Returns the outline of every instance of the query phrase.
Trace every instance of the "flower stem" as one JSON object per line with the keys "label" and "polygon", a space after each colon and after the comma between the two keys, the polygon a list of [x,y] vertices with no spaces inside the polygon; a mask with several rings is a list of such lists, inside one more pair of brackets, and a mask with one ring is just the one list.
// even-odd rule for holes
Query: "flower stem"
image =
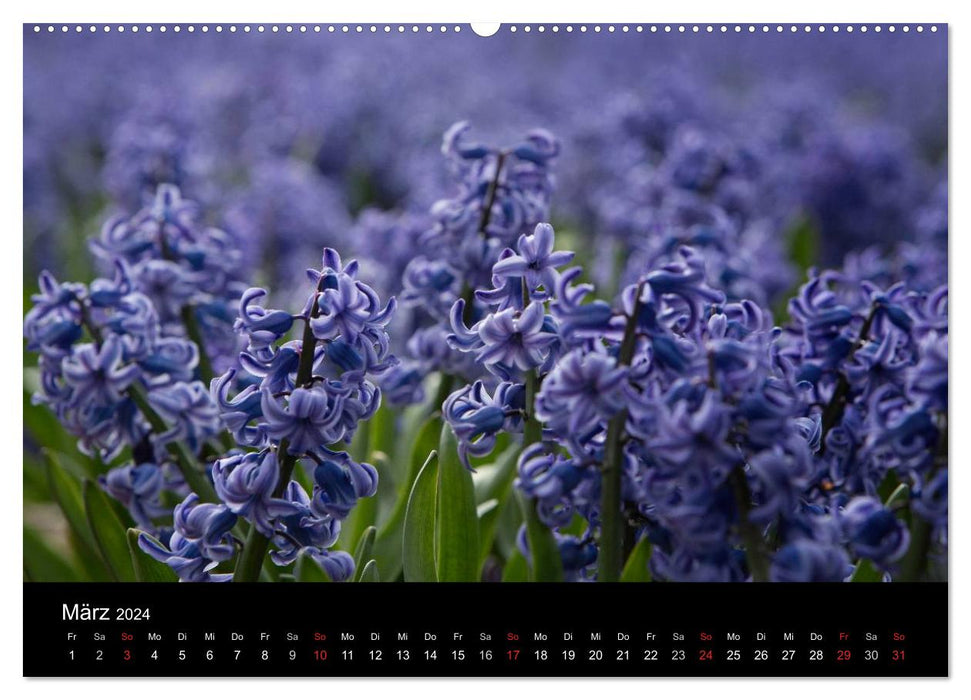
{"label": "flower stem", "polygon": [[[933,544],[934,526],[911,509],[911,520],[910,545],[900,564],[899,573],[895,580],[907,582],[916,582],[922,579],[928,567],[930,550]],[[945,412],[940,418],[940,423],[937,446],[935,452],[934,461],[925,479],[929,483],[934,479],[939,470],[947,468],[948,450],[948,416]]]}
{"label": "flower stem", "polygon": [[478,231],[479,235],[487,237],[487,229],[491,216],[492,209],[495,203],[500,179],[506,156],[506,152],[499,152],[497,156],[495,172],[493,177],[489,184],[486,194],[483,209],[481,210]]}
{"label": "flower stem", "polygon": [[[506,157],[506,152],[500,152],[497,156],[495,172],[488,185],[483,203],[477,228],[478,235],[482,238],[488,238],[488,227],[497,195],[499,182]],[[465,307],[463,313],[463,319],[467,325],[471,325],[473,321],[475,291],[466,280],[462,290],[461,297],[465,302]]]}
{"label": "flower stem", "polygon": [[[819,451],[820,456],[825,455],[826,443],[826,438],[832,428],[836,426],[842,418],[847,404],[850,398],[851,387],[844,373],[840,373],[836,386],[830,400],[824,408],[821,417],[821,435]],[[864,322],[853,350],[850,354],[851,359],[860,344],[868,339],[869,332],[875,317],[878,308],[874,305]]]}
{"label": "flower stem", "polygon": [[[214,489],[205,476],[199,465],[195,456],[179,441],[169,443],[166,447],[178,467],[180,472],[188,485],[203,501],[218,502]],[[148,422],[155,433],[160,434],[166,432],[168,428],[163,418],[152,408],[147,393],[141,384],[134,383],[128,387],[126,393]]]}
{"label": "flower stem", "polygon": [[[180,441],[167,444],[166,448],[189,487],[204,501],[217,502],[216,494],[212,486],[205,477],[196,457]],[[138,382],[133,382],[124,392],[138,409],[156,435],[161,435],[168,431],[168,426],[165,421],[152,407],[145,387]],[[103,337],[100,330],[92,320],[89,309],[84,300],[78,299],[80,306],[82,324],[88,332],[97,347],[103,345]]]}
{"label": "flower stem", "polygon": [[199,375],[204,385],[208,388],[214,376],[214,371],[210,359],[207,354],[201,332],[195,312],[195,307],[191,305],[182,306],[181,313],[181,317],[188,339],[197,346],[199,359],[198,361]]}
{"label": "flower stem", "polygon": [[539,379],[535,371],[531,371],[526,374],[525,381],[525,412],[523,449],[542,440],[542,426],[535,416],[535,399],[539,386]]}
{"label": "flower stem", "polygon": [[[551,530],[540,518],[537,511],[536,500],[520,493],[518,498],[526,527],[527,540],[532,561],[530,581],[539,582],[563,582],[562,560],[556,540]],[[526,392],[523,437],[523,449],[542,440],[542,426],[535,416],[535,398],[539,389],[540,379],[536,371],[529,371],[524,378]]]}
{"label": "flower stem", "polygon": [[910,544],[908,550],[901,561],[900,572],[895,580],[903,582],[916,582],[920,581],[926,569],[928,561],[928,554],[932,545],[933,533],[933,526],[920,516],[913,514],[913,521],[910,534]]}
{"label": "flower stem", "polygon": [[[623,447],[627,410],[623,409],[609,421],[606,439],[604,460],[601,478],[601,528],[599,546],[598,581],[605,582],[619,582],[623,566],[623,553],[625,520],[622,508]],[[632,312],[627,321],[618,356],[618,366],[629,366],[632,359],[635,347],[637,322],[642,302],[643,282],[637,288]]]}
{"label": "flower stem", "polygon": [[[214,376],[211,362],[206,351],[202,335],[195,313],[195,308],[190,304],[181,306],[180,315],[188,339],[197,346],[199,361],[199,373],[204,385],[208,388]],[[158,241],[163,259],[173,262],[177,262],[165,235],[165,227],[160,225]]]}
{"label": "flower stem", "polygon": [[443,405],[451,393],[454,382],[454,376],[441,372],[440,379],[432,405],[429,408],[431,414],[440,413]]}
{"label": "flower stem", "polygon": [[737,465],[728,477],[733,489],[739,518],[738,529],[745,548],[746,560],[754,582],[768,581],[769,562],[765,552],[763,538],[758,528],[749,518],[752,498],[742,465]]}
{"label": "flower stem", "polygon": [[[256,527],[252,527],[237,561],[233,578],[233,582],[250,582],[257,581],[269,546],[270,538],[258,531]],[[298,367],[294,386],[301,387],[310,383],[313,375],[313,368],[317,339],[314,335],[310,322],[318,313],[318,304],[315,298],[311,311],[305,322]],[[297,457],[289,452],[288,441],[282,440],[278,448],[279,468],[278,481],[273,493],[273,498],[279,498],[288,484],[297,461]]]}

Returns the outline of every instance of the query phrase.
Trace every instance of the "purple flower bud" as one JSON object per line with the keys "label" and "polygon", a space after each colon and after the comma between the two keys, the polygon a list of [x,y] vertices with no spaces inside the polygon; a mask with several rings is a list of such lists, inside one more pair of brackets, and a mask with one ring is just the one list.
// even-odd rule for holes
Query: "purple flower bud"
{"label": "purple flower bud", "polygon": [[525,400],[525,390],[523,385],[506,382],[499,383],[491,397],[481,380],[452,393],[443,405],[443,417],[448,422],[459,441],[459,454],[465,466],[470,469],[469,456],[483,456],[492,452],[499,432],[516,430],[521,423]]}
{"label": "purple flower bud", "polygon": [[298,512],[298,507],[289,501],[272,496],[279,479],[279,468],[276,453],[271,450],[258,453],[237,454],[217,460],[212,466],[212,476],[215,490],[221,501],[227,505],[232,512],[250,521],[258,531],[268,537],[273,536],[276,518],[288,516]]}
{"label": "purple flower bud", "polygon": [[210,574],[209,572],[221,562],[230,559],[235,552],[235,545],[230,532],[236,522],[236,516],[224,505],[200,503],[197,494],[190,494],[183,502],[176,506],[174,513],[174,530],[167,543],[162,541],[161,546],[143,534],[139,536],[138,544],[142,551],[175,570],[181,581],[195,582],[216,581],[227,581],[232,578],[231,574]]}
{"label": "purple flower bud", "polygon": [[346,518],[359,499],[372,496],[376,491],[378,478],[377,473],[373,466],[364,463],[358,464],[342,453],[330,459],[325,458],[314,469],[314,491],[310,506],[313,512],[319,516],[328,516],[339,519]]}
{"label": "purple flower bud", "polygon": [[257,288],[250,288],[241,296],[239,304],[239,314],[235,322],[234,329],[237,333],[245,333],[249,338],[249,349],[256,351],[266,348],[281,339],[292,328],[293,318],[290,314],[280,310],[267,310],[254,303],[268,294],[265,289]]}
{"label": "purple flower bud", "polygon": [[554,230],[549,224],[542,223],[537,225],[533,233],[529,235],[521,235],[518,241],[516,254],[499,260],[493,267],[493,275],[502,279],[513,277],[524,278],[531,296],[540,299],[545,298],[534,296],[541,287],[548,297],[555,291],[558,274],[555,269],[570,262],[574,256],[573,252],[561,251],[554,252]]}
{"label": "purple flower bud", "polygon": [[876,499],[860,496],[850,501],[839,515],[841,527],[853,550],[860,557],[870,559],[879,566],[885,568],[905,554],[910,544],[910,534],[905,524],[898,519]]}
{"label": "purple flower bud", "polygon": [[836,546],[818,543],[811,540],[801,540],[784,546],[778,551],[773,559],[770,570],[770,580],[778,582],[838,582],[846,579],[852,572],[852,566],[844,550]]}

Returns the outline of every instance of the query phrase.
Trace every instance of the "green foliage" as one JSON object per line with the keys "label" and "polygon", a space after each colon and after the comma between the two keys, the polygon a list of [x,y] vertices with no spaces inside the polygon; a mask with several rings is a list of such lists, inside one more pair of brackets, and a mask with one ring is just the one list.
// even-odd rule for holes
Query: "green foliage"
{"label": "green foliage", "polygon": [[85,479],[82,486],[82,495],[85,511],[85,516],[99,551],[111,574],[115,580],[125,582],[136,581],[126,533],[127,529],[115,512],[107,497],[97,485]]}
{"label": "green foliage", "polygon": [[807,217],[802,217],[787,231],[787,250],[789,260],[803,276],[812,266],[816,265],[819,259],[819,235],[813,222]]}
{"label": "green foliage", "polygon": [[127,533],[127,540],[133,569],[136,580],[140,582],[175,582],[179,579],[172,568],[154,559],[140,549],[138,545],[138,539],[141,534],[158,545],[157,540],[146,533],[134,528],[128,528]]}
{"label": "green foliage", "polygon": [[529,580],[539,582],[558,582],[563,580],[562,562],[557,544],[552,532],[539,518],[536,512],[534,502],[520,493],[517,494],[526,524],[531,563]]}
{"label": "green foliage", "polygon": [[363,570],[364,563],[371,560],[371,553],[376,537],[377,529],[372,526],[368,526],[360,537],[354,552],[354,559],[358,574]]}
{"label": "green foliage", "polygon": [[[356,566],[354,581],[479,581],[487,558],[497,559],[509,575],[526,580],[546,580],[548,567],[541,555],[537,573],[517,551],[515,537],[523,521],[512,487],[521,446],[503,435],[492,455],[474,460],[475,473],[461,465],[454,433],[431,408],[427,405],[411,407],[400,413],[385,406],[347,448],[357,459],[372,462],[380,472],[379,491],[375,498],[362,499],[344,524],[338,547],[353,552]],[[24,575],[27,580],[176,581],[175,573],[137,548],[140,530],[131,528],[127,510],[98,487],[95,480],[108,467],[77,452],[75,441],[46,409],[29,403],[31,378],[25,377],[25,444],[42,443],[48,447],[24,454],[25,493],[30,493],[33,507],[41,509],[46,501],[56,503],[66,522],[70,556],[63,555],[36,529],[24,529]],[[329,581],[327,574],[314,560],[301,556],[289,571],[265,566],[260,580]],[[293,476],[306,485],[307,475],[299,468]],[[556,551],[551,532],[543,527],[548,543]]]}
{"label": "green foliage", "polygon": [[99,547],[91,530],[86,516],[80,481],[78,477],[64,469],[60,456],[46,449],[42,451],[44,457],[48,488],[52,498],[59,507],[69,526],[72,545],[87,580],[96,581],[107,581],[113,579],[101,556]]}
{"label": "green foliage", "polygon": [[434,416],[427,419],[416,432],[409,450],[395,450],[396,454],[404,451],[407,456],[407,470],[398,489],[398,495],[389,517],[380,527],[373,548],[373,556],[385,580],[394,581],[402,571],[402,538],[407,508],[414,485],[422,468],[431,453],[437,449],[442,425],[440,418]]}
{"label": "green foliage", "polygon": [[814,222],[806,216],[801,216],[794,221],[785,233],[787,258],[797,273],[797,279],[795,285],[786,293],[780,296],[773,305],[773,316],[777,323],[784,323],[788,318],[788,300],[797,294],[799,286],[808,280],[808,270],[819,263],[820,236]]}
{"label": "green foliage", "polygon": [[372,559],[368,561],[366,565],[362,569],[359,575],[355,580],[359,582],[379,582],[380,579],[376,561]]}
{"label": "green foliage", "polygon": [[411,490],[404,519],[402,542],[402,561],[405,581],[431,582],[437,581],[436,550],[435,542],[436,528],[436,506],[438,486],[438,453],[433,450],[428,456],[417,477]]}
{"label": "green foliage", "polygon": [[72,582],[80,580],[78,574],[70,562],[50,547],[41,536],[30,527],[24,526],[23,531],[24,563],[24,570],[25,580],[48,582]]}
{"label": "green foliage", "polygon": [[500,511],[500,502],[494,498],[487,501],[478,505],[476,510],[479,523],[479,540],[480,546],[479,559],[480,569],[490,554]]}
{"label": "green foliage", "polygon": [[905,483],[900,483],[891,493],[887,498],[885,504],[888,509],[893,510],[904,506],[908,504],[910,499],[910,487]]}
{"label": "green foliage", "polygon": [[331,579],[321,566],[311,557],[305,554],[300,554],[294,567],[294,578],[297,582],[312,583],[316,583],[331,582]]}
{"label": "green foliage", "polygon": [[851,582],[878,582],[882,581],[882,572],[868,559],[861,559],[857,564],[850,579]]}
{"label": "green foliage", "polygon": [[649,582],[652,580],[648,565],[651,554],[652,545],[648,537],[644,536],[637,543],[630,554],[623,568],[620,579],[621,582]]}
{"label": "green foliage", "polygon": [[[502,452],[494,465],[480,468],[474,479],[476,495],[479,508],[480,567],[496,546],[497,535],[504,509],[510,502],[509,498],[516,472],[520,450],[519,445],[513,445]],[[493,507],[485,511],[480,510],[486,503],[495,503]]]}
{"label": "green foliage", "polygon": [[454,582],[473,582],[480,580],[479,530],[474,488],[471,473],[462,463],[459,457],[457,440],[450,426],[444,426],[441,433],[439,457],[436,529],[437,572],[439,581]]}
{"label": "green foliage", "polygon": [[530,580],[529,575],[529,568],[527,560],[521,552],[515,551],[512,556],[508,559],[503,570],[501,582],[526,582]]}

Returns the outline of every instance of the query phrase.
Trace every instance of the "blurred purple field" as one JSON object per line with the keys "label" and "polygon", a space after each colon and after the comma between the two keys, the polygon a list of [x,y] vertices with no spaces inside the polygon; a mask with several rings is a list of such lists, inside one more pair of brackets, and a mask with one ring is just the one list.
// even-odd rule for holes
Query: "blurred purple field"
{"label": "blurred purple field", "polygon": [[[471,33],[190,33],[24,32],[25,577],[35,579],[139,579],[139,568],[165,562],[184,580],[296,579],[465,580],[910,580],[947,577],[948,40],[946,31],[746,33]],[[475,532],[425,560],[408,516],[432,446],[438,450],[440,483],[431,530]],[[98,528],[130,528],[129,552],[105,552]],[[88,510],[79,516],[63,506],[73,488]],[[101,523],[90,509],[109,508],[117,523]]]}

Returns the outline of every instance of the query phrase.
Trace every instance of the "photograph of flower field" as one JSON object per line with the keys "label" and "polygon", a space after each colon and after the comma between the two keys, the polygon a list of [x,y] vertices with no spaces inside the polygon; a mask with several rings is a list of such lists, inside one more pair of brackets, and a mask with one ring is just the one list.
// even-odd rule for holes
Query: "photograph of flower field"
{"label": "photograph of flower field", "polygon": [[948,579],[948,81],[946,32],[703,32],[699,35],[518,27],[487,38],[462,31],[268,32],[239,28],[38,32],[24,26],[24,284],[23,569],[25,581],[346,582],[521,581],[864,582]]}

